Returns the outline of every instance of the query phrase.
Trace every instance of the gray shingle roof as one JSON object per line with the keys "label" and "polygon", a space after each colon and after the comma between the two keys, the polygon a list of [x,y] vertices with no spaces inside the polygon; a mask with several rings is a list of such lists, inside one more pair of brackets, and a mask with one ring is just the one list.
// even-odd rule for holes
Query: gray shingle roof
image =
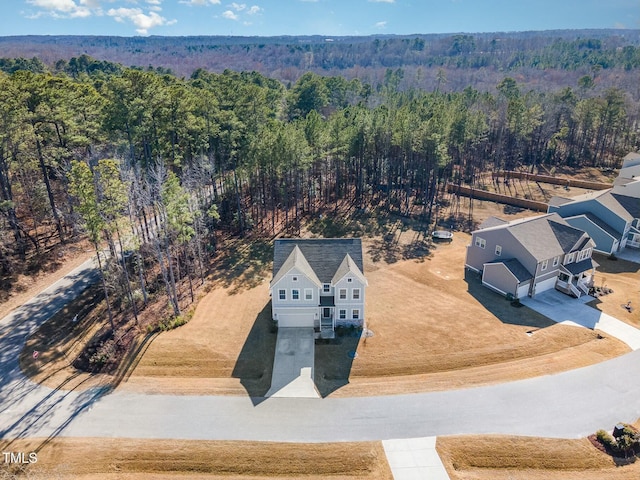
{"label": "gray shingle roof", "polygon": [[274,245],[274,254],[273,273],[274,279],[297,244],[308,263],[322,283],[330,283],[343,261],[346,255],[349,255],[359,270],[363,273],[363,256],[361,238],[348,238],[344,239],[276,239]]}
{"label": "gray shingle roof", "polygon": [[617,232],[614,228],[601,219],[595,215],[589,212],[588,212],[583,215],[612,237],[617,238],[620,236],[621,232]]}
{"label": "gray shingle roof", "polygon": [[600,265],[591,258],[589,258],[579,262],[567,264],[562,266],[564,269],[568,270],[571,274],[576,275],[592,269],[596,268]]}
{"label": "gray shingle roof", "polygon": [[634,218],[640,218],[640,199],[627,196],[611,193],[612,197],[624,208],[626,212]]}
{"label": "gray shingle roof", "polygon": [[490,263],[500,263],[504,264],[507,269],[516,277],[519,283],[532,279],[533,275],[516,259],[507,259],[509,260],[496,261]]}

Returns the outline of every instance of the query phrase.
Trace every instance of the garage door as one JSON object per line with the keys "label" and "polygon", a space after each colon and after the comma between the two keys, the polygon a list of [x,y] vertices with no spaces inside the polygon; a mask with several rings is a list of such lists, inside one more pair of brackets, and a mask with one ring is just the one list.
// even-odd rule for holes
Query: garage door
{"label": "garage door", "polygon": [[517,290],[517,298],[524,298],[528,296],[529,289],[530,285],[529,281],[528,283],[519,286]]}
{"label": "garage door", "polygon": [[554,288],[556,283],[557,278],[553,277],[546,280],[540,282],[536,284],[535,289],[535,293],[536,295],[541,293],[547,290]]}
{"label": "garage door", "polygon": [[307,312],[302,312],[298,313],[279,313],[277,318],[278,322],[278,327],[314,327],[314,314]]}

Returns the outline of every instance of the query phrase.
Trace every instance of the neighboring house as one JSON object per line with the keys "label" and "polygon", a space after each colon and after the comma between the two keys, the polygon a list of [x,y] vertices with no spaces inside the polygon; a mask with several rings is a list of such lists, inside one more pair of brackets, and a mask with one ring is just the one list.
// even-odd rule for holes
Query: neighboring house
{"label": "neighboring house", "polygon": [[640,178],[640,153],[632,152],[623,158],[623,163],[619,173],[618,177],[627,179]]}
{"label": "neighboring house", "polygon": [[586,231],[595,242],[597,251],[607,254],[613,254],[627,247],[640,248],[640,177],[634,178],[637,174],[634,169],[640,168],[640,154],[628,154],[623,168],[611,189],[593,192],[571,198],[552,197],[549,204],[548,211],[557,213],[565,219],[569,224]]}
{"label": "neighboring house", "polygon": [[570,225],[556,213],[509,222],[493,217],[484,222],[479,229],[472,233],[472,242],[467,248],[465,267],[482,274],[482,284],[501,294],[515,298],[532,297],[544,291],[554,288],[576,297],[587,294],[593,283],[593,276],[598,265],[591,257],[594,243],[587,233]]}
{"label": "neighboring house", "polygon": [[347,239],[276,239],[274,247],[273,277],[270,283],[270,289],[272,301],[272,317],[279,327],[313,327],[322,338],[334,338],[336,326],[363,326],[365,317],[365,289],[368,284],[363,272],[362,244],[360,239],[351,238]]}

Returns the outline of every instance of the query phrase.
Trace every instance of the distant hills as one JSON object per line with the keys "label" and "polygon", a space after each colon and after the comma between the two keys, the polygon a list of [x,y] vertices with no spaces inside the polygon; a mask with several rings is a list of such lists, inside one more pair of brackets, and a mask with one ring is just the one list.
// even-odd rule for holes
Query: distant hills
{"label": "distant hills", "polygon": [[507,75],[532,88],[552,88],[563,85],[575,85],[580,77],[589,75],[596,79],[596,87],[619,86],[638,98],[637,73],[640,68],[640,30],[557,30],[553,31],[463,34],[432,34],[335,37],[312,36],[250,37],[218,36],[169,37],[51,36],[22,36],[0,37],[0,55],[5,58],[37,58],[53,70],[57,61],[85,55],[101,60],[145,68],[160,68],[188,78],[197,68],[219,73],[226,69],[241,71],[256,71],[287,83],[294,82],[307,70],[324,75],[358,78],[373,85],[382,83],[388,70],[401,69],[402,82],[398,88],[418,87],[428,89],[441,85],[444,73],[447,89],[458,90],[470,85],[480,89],[492,88]]}

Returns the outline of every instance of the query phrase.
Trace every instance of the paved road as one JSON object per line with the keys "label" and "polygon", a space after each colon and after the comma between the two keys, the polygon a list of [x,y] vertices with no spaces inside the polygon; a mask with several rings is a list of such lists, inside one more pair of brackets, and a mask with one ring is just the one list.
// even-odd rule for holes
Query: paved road
{"label": "paved road", "polygon": [[262,440],[306,442],[376,440],[434,436],[452,434],[493,433],[561,437],[580,437],[622,421],[632,422],[640,415],[640,350],[597,365],[564,373],[486,387],[422,394],[376,397],[311,399],[190,396],[148,395],[91,389],[82,393],[58,391],[34,385],[21,375],[16,361],[20,346],[29,332],[94,279],[96,274],[89,263],[0,322],[0,438],[59,435],[66,436]]}

